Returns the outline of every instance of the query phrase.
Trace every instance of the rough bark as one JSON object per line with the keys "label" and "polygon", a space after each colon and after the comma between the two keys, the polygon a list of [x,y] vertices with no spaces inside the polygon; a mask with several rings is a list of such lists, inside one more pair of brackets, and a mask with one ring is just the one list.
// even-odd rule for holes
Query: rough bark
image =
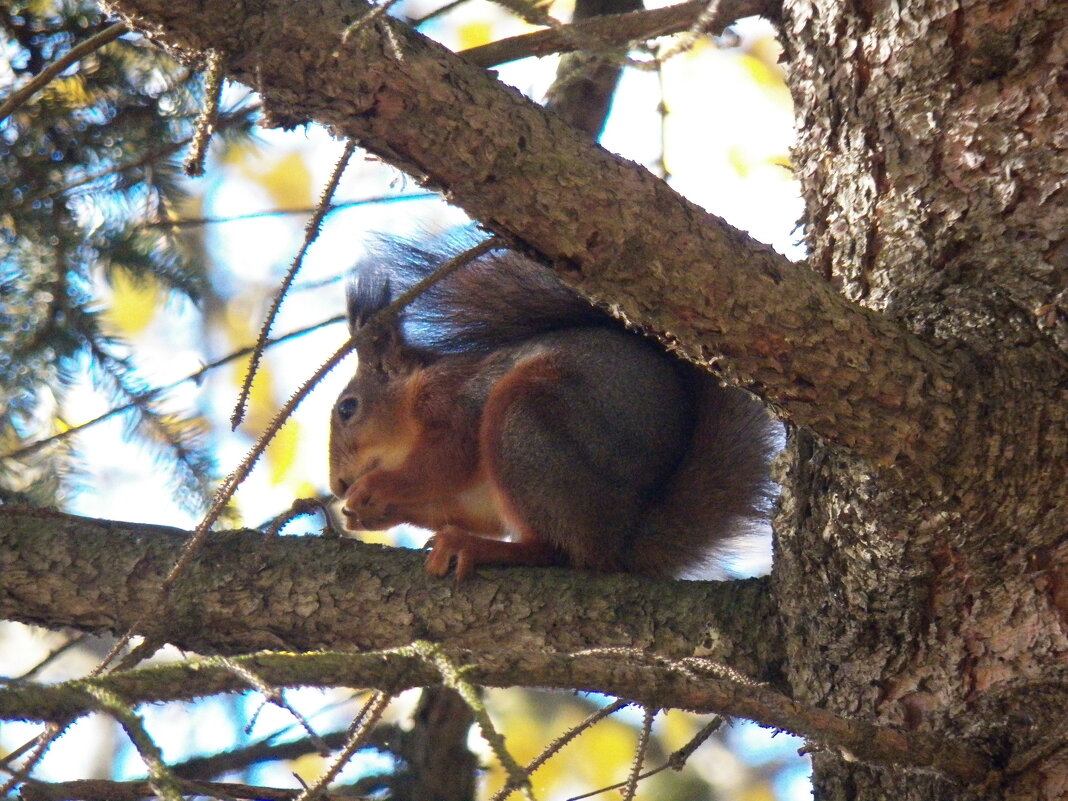
{"label": "rough bark", "polygon": [[[928,343],[961,342],[971,351],[981,403],[974,418],[958,420],[959,453],[929,471],[930,493],[907,491],[857,458],[823,447],[808,434],[794,437],[786,474],[775,583],[787,634],[791,682],[798,696],[836,711],[966,738],[989,749],[1009,768],[1005,783],[975,795],[990,798],[1068,798],[1068,755],[1062,723],[1068,698],[1068,641],[1065,346],[1064,286],[1068,285],[1068,99],[1065,95],[1068,8],[1058,3],[835,3],[802,1],[786,3],[784,29],[800,133],[795,153],[808,210],[811,264],[847,296],[901,323]],[[922,799],[970,797],[927,777],[873,771],[826,754],[814,763],[818,799]]]}

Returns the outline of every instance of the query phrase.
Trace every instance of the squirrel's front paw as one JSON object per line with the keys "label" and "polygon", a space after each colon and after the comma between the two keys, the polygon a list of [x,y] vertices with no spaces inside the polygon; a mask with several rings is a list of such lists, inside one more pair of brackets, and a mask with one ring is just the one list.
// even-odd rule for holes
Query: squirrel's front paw
{"label": "squirrel's front paw", "polygon": [[353,485],[346,494],[343,509],[347,528],[354,529],[381,530],[405,521],[398,517],[398,510],[394,505],[381,502],[368,482],[362,479]]}
{"label": "squirrel's front paw", "polygon": [[426,546],[429,551],[426,560],[426,569],[429,574],[440,578],[447,575],[455,560],[455,574],[457,583],[471,576],[475,563],[472,554],[475,547],[481,540],[451,524],[436,532],[427,542]]}

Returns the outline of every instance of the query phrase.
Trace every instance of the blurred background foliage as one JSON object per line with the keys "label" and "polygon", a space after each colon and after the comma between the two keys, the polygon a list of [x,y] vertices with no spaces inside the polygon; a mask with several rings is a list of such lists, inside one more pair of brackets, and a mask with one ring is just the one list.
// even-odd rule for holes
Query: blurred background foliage
{"label": "blurred background foliage", "polygon": [[[463,223],[463,216],[383,164],[357,154],[343,176],[326,221],[272,330],[276,335],[306,331],[270,348],[253,384],[246,420],[233,432],[227,421],[264,315],[304,236],[304,227],[343,147],[315,125],[288,133],[257,128],[257,98],[244,87],[226,85],[204,177],[188,179],[182,169],[204,94],[201,70],[174,62],[138,35],[126,34],[82,57],[0,121],[0,502],[53,506],[90,516],[194,526],[219,479],[237,463],[292,391],[344,338],[341,280],[371,232],[417,237]],[[665,175],[681,193],[783,250],[796,252],[792,227],[801,210],[788,165],[791,111],[770,26],[748,20],[717,41],[705,38],[655,71],[625,70],[602,144]],[[639,798],[751,801],[808,797],[807,767],[793,755],[799,743],[740,722],[721,730],[696,751],[683,771],[664,770],[640,786]],[[264,526],[299,497],[326,495],[325,442],[329,405],[352,366],[348,364],[313,393],[275,439],[232,503],[226,524]],[[141,710],[168,760],[178,761],[263,740],[304,736],[291,714],[249,695]],[[113,25],[93,4],[78,0],[10,0],[0,6],[0,102],[76,45]],[[642,713],[625,709],[587,731],[534,774],[537,798],[564,799],[623,781],[634,755]],[[488,706],[521,764],[609,699],[512,690],[488,692]],[[95,715],[79,722],[53,746],[37,774],[50,780],[144,775],[144,766],[114,724]],[[106,650],[105,643],[0,623],[0,673],[49,681],[85,674]],[[533,29],[510,11],[482,0],[470,0],[421,24],[421,30],[457,50]],[[297,691],[286,696],[321,733],[346,728],[362,698],[351,691]],[[325,761],[314,753],[221,773],[242,782],[293,786],[293,774],[312,780]],[[647,766],[659,765],[708,721],[674,710],[657,718]],[[541,102],[554,77],[555,57],[501,65],[500,77]],[[388,748],[370,748],[358,755],[341,779],[372,788],[370,778],[398,770]],[[469,741],[484,766],[479,796],[488,798],[502,786],[503,773],[474,730]],[[31,725],[0,723],[0,758],[37,732]],[[383,722],[404,731],[416,703],[416,693],[393,702]],[[417,21],[438,10],[438,0],[406,0],[390,12]],[[403,528],[365,538],[418,547],[426,533]],[[311,517],[287,526],[286,534],[318,533],[325,521]],[[766,543],[742,570],[759,571],[768,558]],[[560,20],[572,13],[567,0],[545,7]]]}

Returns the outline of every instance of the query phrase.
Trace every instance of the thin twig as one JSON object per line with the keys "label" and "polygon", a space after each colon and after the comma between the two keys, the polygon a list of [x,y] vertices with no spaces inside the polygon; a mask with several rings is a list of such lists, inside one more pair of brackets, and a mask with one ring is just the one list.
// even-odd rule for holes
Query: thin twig
{"label": "thin twig", "polygon": [[692,48],[702,34],[710,28],[714,20],[718,18],[722,0],[707,0],[705,7],[686,31],[662,53],[658,55],[658,61],[665,61]]}
{"label": "thin twig", "polygon": [[653,732],[653,720],[656,716],[657,711],[648,705],[645,709],[645,714],[642,718],[642,730],[638,737],[638,746],[634,751],[634,762],[630,768],[630,774],[627,778],[626,785],[623,789],[623,801],[634,801],[634,797],[638,791],[638,782],[641,778],[642,766],[645,762],[645,755],[649,748],[649,740]]}
{"label": "thin twig", "polygon": [[84,633],[80,633],[71,637],[61,645],[54,649],[34,666],[17,677],[16,680],[23,681],[31,679],[34,675],[40,671],[70,649],[85,641],[89,635]]}
{"label": "thin twig", "polygon": [[13,92],[0,106],[0,122],[5,119],[37,92],[68,67],[92,52],[113,41],[130,30],[122,23],[114,23],[106,28],[77,45],[46,67],[26,84]]}
{"label": "thin twig", "polygon": [[[691,1],[663,8],[595,18],[571,24],[507,38],[459,52],[465,60],[479,66],[490,67],[527,57],[537,57],[583,49],[600,49],[615,47],[689,30],[708,8],[706,0]],[[775,14],[778,4],[767,0],[736,0],[721,3],[716,17],[708,22],[707,30],[716,31],[744,16]]]}
{"label": "thin twig", "polygon": [[456,665],[437,645],[424,641],[417,641],[411,645],[411,650],[436,668],[447,686],[455,690],[469,707],[479,726],[483,737],[506,772],[509,784],[517,789],[530,801],[534,800],[529,774],[518,764],[507,749],[504,738],[493,723],[474,685],[463,678],[463,669]]}
{"label": "thin twig", "polygon": [[184,801],[181,784],[164,762],[161,751],[146,730],[141,720],[133,711],[131,707],[113,692],[97,686],[89,685],[85,690],[98,701],[102,710],[106,711],[120,723],[148,768],[150,785],[155,792],[166,801]]}
{"label": "thin twig", "polygon": [[396,4],[399,0],[388,0],[375,6],[366,14],[348,26],[342,34],[341,39],[343,44],[347,43],[352,36],[359,31],[384,15],[389,8]]}
{"label": "thin twig", "polygon": [[455,9],[470,0],[452,0],[419,18],[407,20],[408,24],[412,27],[417,29],[424,24]]}
{"label": "thin twig", "polygon": [[[225,216],[154,220],[144,224],[148,228],[183,228],[278,216],[316,213],[318,206],[299,208],[275,209]],[[438,198],[436,193],[423,192],[397,195],[384,195],[372,198],[332,203],[327,207],[327,214],[340,210],[375,204]]]}
{"label": "thin twig", "polygon": [[[63,782],[45,782],[29,778],[21,791],[21,797],[27,801],[142,801],[153,796],[153,789],[147,780],[117,781],[95,779]],[[194,796],[223,799],[248,799],[252,801],[295,801],[301,790],[222,782],[179,780],[178,784],[188,796]],[[371,801],[368,796],[354,794],[350,791],[320,794],[316,801]]]}
{"label": "thin twig", "polygon": [[[11,771],[11,775],[0,787],[0,797],[5,797],[13,788],[27,777],[44,757],[51,745],[65,730],[67,726],[57,723],[48,723],[40,734],[24,743],[4,759],[3,768]],[[31,751],[25,762],[17,769],[8,768],[7,764],[28,751]]]}
{"label": "thin twig", "polygon": [[293,260],[273,300],[255,345],[240,393],[230,420],[232,429],[236,429],[244,417],[248,399],[253,381],[258,370],[271,328],[283,301],[297,273],[303,265],[305,255],[313,242],[317,239],[334,193],[355,149],[355,142],[351,139],[346,142],[344,150],[336,165],[322,194],[315,212],[306,225],[304,239],[299,251]]}
{"label": "thin twig", "polygon": [[[142,394],[138,399],[113,408],[90,420],[70,427],[63,431],[32,443],[0,456],[0,460],[13,459],[29,455],[51,444],[65,439],[114,416],[138,406],[142,402],[146,402],[189,381],[197,382],[208,372],[245,356],[252,352],[254,346],[247,346],[205,365],[198,370],[169,384],[154,388]],[[267,344],[271,346],[299,337],[328,325],[343,321],[345,317],[338,315],[321,322],[300,328],[278,337],[270,339]]]}
{"label": "thin twig", "polygon": [[304,730],[315,747],[322,754],[328,754],[331,750],[311,725],[309,721],[285,699],[283,691],[265,681],[246,665],[224,656],[212,657],[211,661],[216,661],[227,670],[240,678],[263,695],[269,702],[289,712]]}
{"label": "thin twig", "polygon": [[370,699],[358,715],[350,738],[334,760],[313,784],[305,788],[295,801],[307,801],[318,797],[336,777],[364,743],[392,699],[392,694],[384,692],[378,692]]}
{"label": "thin twig", "polygon": [[[525,771],[526,775],[530,776],[547,761],[578,736],[600,721],[628,705],[626,701],[617,701],[612,704],[596,711],[580,723],[570,728],[544,748],[540,754],[526,766]],[[509,780],[504,785],[498,793],[494,795],[490,801],[504,801],[511,793],[515,789]]]}
{"label": "thin twig", "polygon": [[[668,769],[679,771],[683,768],[691,755],[702,744],[717,730],[723,725],[723,718],[716,716],[687,743],[681,748],[675,751],[659,766],[636,776],[637,781],[642,781]],[[613,790],[624,788],[627,782],[619,782],[581,795],[571,797],[566,801],[579,801]]]}
{"label": "thin twig", "polygon": [[269,539],[279,535],[282,529],[290,522],[299,517],[318,513],[322,514],[329,528],[332,522],[327,506],[330,497],[314,497],[294,499],[289,508],[261,527],[264,531],[265,537]]}

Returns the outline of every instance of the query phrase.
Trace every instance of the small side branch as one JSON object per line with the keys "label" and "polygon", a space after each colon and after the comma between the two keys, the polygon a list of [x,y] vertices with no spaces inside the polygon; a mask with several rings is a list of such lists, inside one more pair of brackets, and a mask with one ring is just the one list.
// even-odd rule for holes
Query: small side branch
{"label": "small side branch", "polygon": [[[489,67],[524,58],[571,52],[584,44],[602,47],[623,46],[630,43],[688,31],[708,6],[707,0],[693,0],[667,7],[585,20],[557,28],[551,28],[499,40],[459,52],[460,56],[474,65]],[[778,12],[780,5],[769,0],[737,0],[720,4],[714,17],[706,22],[704,30],[718,33],[739,18],[756,15],[771,16]]]}
{"label": "small side branch", "polygon": [[118,22],[111,25],[80,43],[48,66],[26,84],[10,94],[0,106],[0,121],[4,120],[31,97],[67,68],[89,54],[129,32],[125,24]]}
{"label": "small side branch", "polygon": [[[974,748],[939,736],[854,720],[801,704],[765,686],[725,679],[695,668],[693,660],[621,659],[620,654],[466,652],[463,681],[472,686],[528,686],[609,693],[654,708],[681,708],[747,718],[806,738],[819,747],[841,751],[862,762],[933,770],[964,784],[978,784],[992,775],[992,764]],[[0,719],[65,720],[101,709],[101,692],[117,694],[130,703],[183,700],[208,694],[241,691],[248,687],[244,680],[205,659],[48,686],[0,688]],[[392,693],[441,681],[439,660],[407,647],[362,654],[338,653],[299,654],[262,653],[236,659],[274,686],[364,686]],[[450,662],[454,658],[439,645],[434,652]]]}

